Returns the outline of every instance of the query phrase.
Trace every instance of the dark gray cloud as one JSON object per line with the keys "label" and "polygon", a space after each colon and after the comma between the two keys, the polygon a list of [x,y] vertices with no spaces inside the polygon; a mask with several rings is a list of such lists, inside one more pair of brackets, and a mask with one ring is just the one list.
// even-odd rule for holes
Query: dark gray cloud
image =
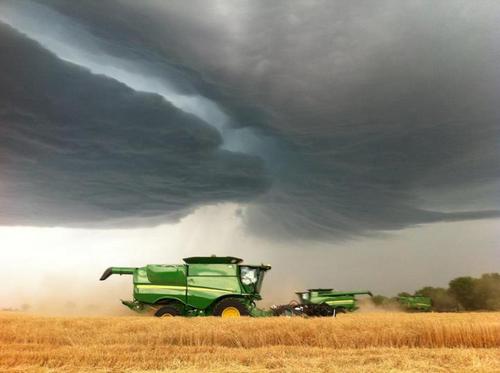
{"label": "dark gray cloud", "polygon": [[56,225],[87,224],[120,219],[161,216],[172,219],[183,215],[192,208],[202,204],[231,200],[244,201],[264,191],[268,184],[261,160],[257,158],[220,149],[221,139],[219,133],[201,120],[177,109],[157,95],[136,92],[122,84],[103,76],[94,75],[85,69],[60,60],[6,25],[0,24],[0,124],[0,165],[1,169],[0,194],[1,224]]}
{"label": "dark gray cloud", "polygon": [[[136,72],[166,80],[180,93],[201,95],[215,102],[231,119],[222,132],[223,140],[237,142],[240,150],[262,158],[272,179],[272,188],[258,195],[242,214],[252,229],[281,237],[289,235],[309,238],[327,236],[343,237],[431,222],[487,218],[499,215],[500,141],[500,69],[497,62],[500,51],[500,7],[497,2],[417,1],[346,2],[320,1],[312,2],[292,1],[258,2],[150,1],[146,3],[129,0],[72,2],[57,0],[39,2],[67,17],[64,29],[68,29],[68,19],[91,33],[98,48],[93,53],[102,53],[134,63]],[[37,23],[35,14],[40,11],[28,2],[22,10]],[[94,47],[82,40],[80,46],[88,51]],[[70,35],[61,34],[60,39],[69,43]],[[112,190],[112,196],[120,196],[120,190]],[[203,204],[205,199],[201,196],[195,203]]]}

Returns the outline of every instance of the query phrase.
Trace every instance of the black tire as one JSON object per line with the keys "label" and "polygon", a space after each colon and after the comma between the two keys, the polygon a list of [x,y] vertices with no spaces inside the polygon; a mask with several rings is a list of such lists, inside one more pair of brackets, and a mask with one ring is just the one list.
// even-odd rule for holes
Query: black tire
{"label": "black tire", "polygon": [[346,309],[343,307],[337,307],[336,309],[335,307],[335,312],[336,314],[343,313],[347,313]]}
{"label": "black tire", "polygon": [[157,317],[170,317],[181,316],[181,310],[177,307],[173,305],[165,305],[160,308],[156,311],[154,315]]}
{"label": "black tire", "polygon": [[318,315],[316,316],[325,317],[329,317],[334,315],[334,309],[329,305],[325,303],[321,304],[320,304],[318,308]]}
{"label": "black tire", "polygon": [[224,311],[230,309],[235,309],[239,312],[239,316],[249,316],[250,313],[247,307],[241,299],[235,298],[225,298],[218,302],[214,306],[212,314],[215,316],[223,316]]}

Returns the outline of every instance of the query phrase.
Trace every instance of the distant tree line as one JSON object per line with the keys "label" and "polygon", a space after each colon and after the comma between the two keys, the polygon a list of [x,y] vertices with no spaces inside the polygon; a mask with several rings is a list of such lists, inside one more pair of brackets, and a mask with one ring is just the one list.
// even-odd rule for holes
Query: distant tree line
{"label": "distant tree line", "polygon": [[[467,311],[486,310],[500,310],[500,273],[483,274],[480,278],[474,278],[469,276],[456,278],[450,281],[448,288],[427,286],[418,290],[413,294],[403,292],[398,294],[398,296],[409,296],[418,295],[432,298],[433,310],[442,312],[463,310]],[[376,305],[385,306],[389,307],[398,304],[397,297],[391,298],[380,295],[377,295],[372,298]]]}

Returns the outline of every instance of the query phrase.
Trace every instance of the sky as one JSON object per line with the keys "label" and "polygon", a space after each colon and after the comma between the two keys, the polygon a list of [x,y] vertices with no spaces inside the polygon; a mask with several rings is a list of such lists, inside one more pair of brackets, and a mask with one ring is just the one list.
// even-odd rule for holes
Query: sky
{"label": "sky", "polygon": [[406,1],[272,1],[147,1],[120,0],[75,2],[59,0],[0,1],[0,260],[7,265],[0,278],[18,285],[0,290],[0,306],[50,303],[71,306],[65,298],[43,303],[62,282],[84,297],[89,310],[97,303],[112,307],[110,298],[129,295],[130,283],[119,279],[105,286],[94,281],[107,266],[178,262],[185,256],[203,254],[231,255],[274,265],[264,289],[269,299],[285,301],[303,287],[367,288],[387,295],[428,285],[444,286],[452,277],[498,271],[500,216],[500,68],[497,62],[500,52],[500,5],[494,1]]}

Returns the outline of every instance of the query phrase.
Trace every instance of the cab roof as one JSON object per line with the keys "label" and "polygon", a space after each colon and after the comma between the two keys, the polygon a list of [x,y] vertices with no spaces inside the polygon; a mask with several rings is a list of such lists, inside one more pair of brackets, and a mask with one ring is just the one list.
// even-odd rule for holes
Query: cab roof
{"label": "cab roof", "polygon": [[242,263],[243,259],[235,257],[227,256],[223,256],[219,257],[215,256],[197,256],[193,257],[184,258],[183,261],[188,264],[237,264]]}

